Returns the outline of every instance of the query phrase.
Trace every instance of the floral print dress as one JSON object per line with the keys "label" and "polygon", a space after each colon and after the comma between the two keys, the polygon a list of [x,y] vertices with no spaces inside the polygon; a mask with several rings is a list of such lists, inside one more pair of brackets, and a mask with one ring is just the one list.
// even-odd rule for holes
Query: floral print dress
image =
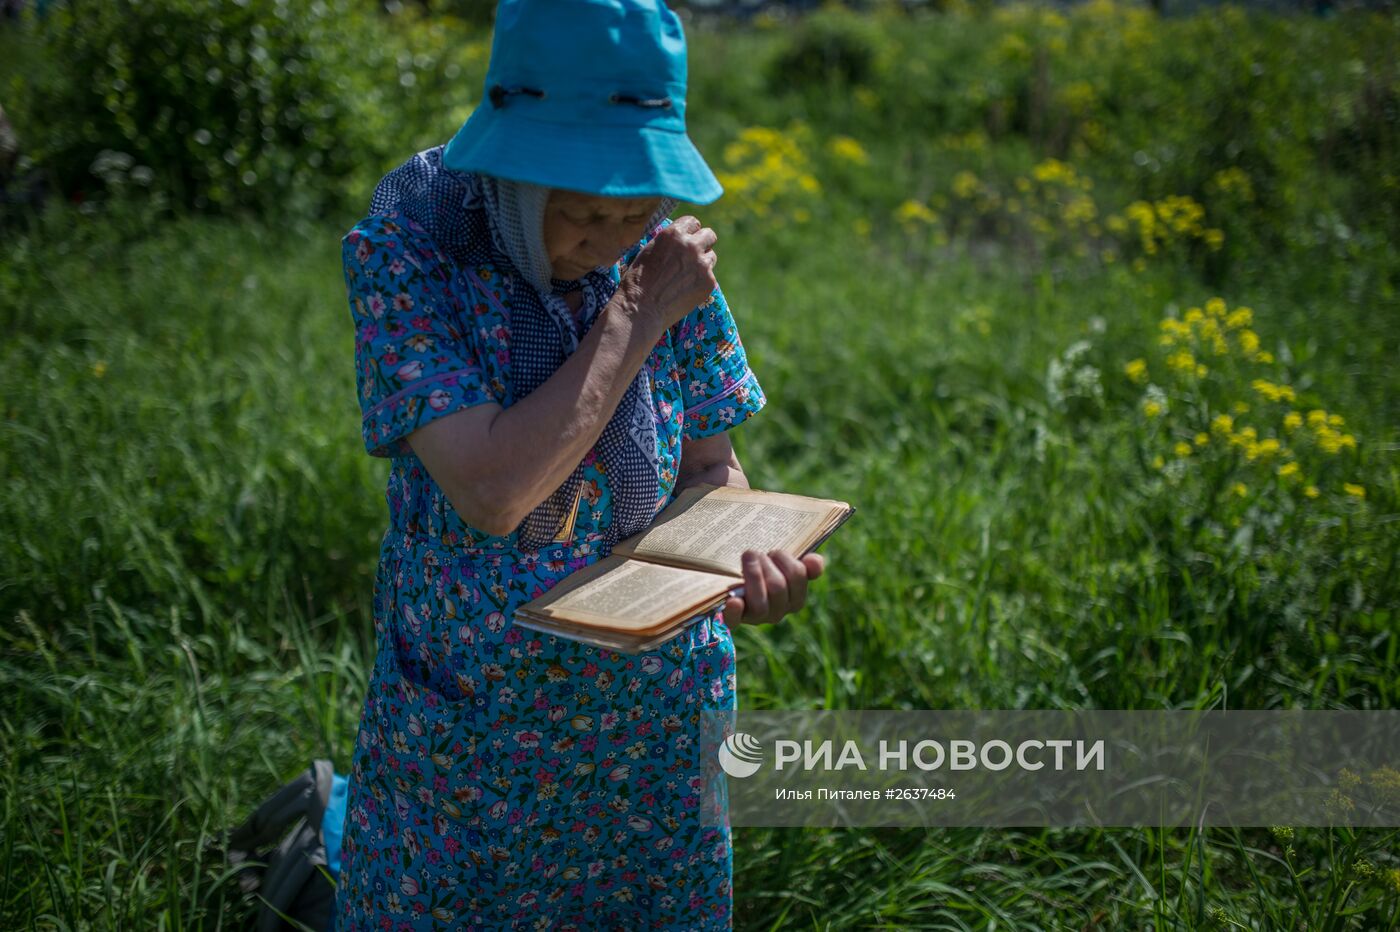
{"label": "floral print dress", "polygon": [[[447,259],[411,220],[392,212],[364,218],[343,240],[343,259],[355,336],[358,393],[366,452],[390,459],[386,493],[389,516],[372,600],[378,649],[354,749],[336,914],[336,929],[703,929],[732,927],[732,851],[729,827],[702,824],[701,805],[715,766],[699,756],[701,710],[735,709],[735,652],[731,635],[718,608],[652,651],[632,656],[517,627],[512,612],[576,570],[604,557],[611,511],[609,477],[590,451],[573,538],[532,553],[518,548],[515,535],[493,536],[465,524],[404,439],[413,429],[463,408],[491,401],[509,407],[510,342],[500,272],[477,269],[485,294],[467,290]],[[766,404],[722,294],[690,313],[660,340],[649,356],[664,504],[674,497],[682,439],[708,436],[738,424]]]}

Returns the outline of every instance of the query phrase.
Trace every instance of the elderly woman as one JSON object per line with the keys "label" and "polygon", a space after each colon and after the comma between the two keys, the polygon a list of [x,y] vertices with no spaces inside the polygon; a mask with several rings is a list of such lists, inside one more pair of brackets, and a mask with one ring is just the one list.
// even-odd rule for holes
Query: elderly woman
{"label": "elderly woman", "polygon": [[699,759],[700,711],[735,709],[733,624],[772,622],[803,606],[807,582],[824,570],[819,554],[747,553],[744,591],[649,653],[627,655],[515,626],[512,612],[649,524],[682,487],[697,481],[748,486],[726,433],[766,403],[714,275],[716,233],[691,216],[665,221],[677,202],[711,203],[722,190],[684,129],[685,43],[679,21],[659,0],[592,0],[556,3],[504,1],[498,11],[484,101],[449,143],[420,153],[381,180],[367,216],[344,238],[344,265],[356,333],[357,378],[367,452],[391,459],[387,488],[390,519],[373,594],[378,648],[353,760],[337,911],[338,928],[729,928],[733,853],[728,827],[702,824],[700,806],[709,762]]}

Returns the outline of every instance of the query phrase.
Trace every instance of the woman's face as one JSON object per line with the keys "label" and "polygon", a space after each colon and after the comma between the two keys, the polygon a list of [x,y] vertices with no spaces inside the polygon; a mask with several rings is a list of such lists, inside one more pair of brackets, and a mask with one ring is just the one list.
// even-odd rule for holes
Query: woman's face
{"label": "woman's face", "polygon": [[543,226],[543,240],[554,278],[573,281],[594,268],[611,265],[647,232],[647,223],[660,204],[660,197],[627,198],[599,196],[558,189],[553,189],[547,201]]}

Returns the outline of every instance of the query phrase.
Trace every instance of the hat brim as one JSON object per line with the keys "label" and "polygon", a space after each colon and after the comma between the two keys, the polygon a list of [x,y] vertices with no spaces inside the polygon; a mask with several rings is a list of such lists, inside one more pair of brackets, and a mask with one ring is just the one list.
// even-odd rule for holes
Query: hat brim
{"label": "hat brim", "polygon": [[664,196],[699,205],[710,204],[723,194],[722,186],[686,133],[647,125],[563,124],[531,119],[509,109],[480,105],[444,148],[442,162],[447,168],[604,196],[629,197]]}

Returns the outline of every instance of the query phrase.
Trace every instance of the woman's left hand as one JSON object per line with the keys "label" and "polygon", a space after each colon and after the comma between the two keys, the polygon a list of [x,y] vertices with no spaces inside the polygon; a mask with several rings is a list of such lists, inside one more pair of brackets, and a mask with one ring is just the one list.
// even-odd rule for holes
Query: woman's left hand
{"label": "woman's left hand", "polygon": [[786,614],[800,610],[805,603],[808,580],[818,578],[824,570],[824,556],[815,553],[807,554],[799,559],[787,551],[775,550],[764,553],[747,549],[742,558],[745,593],[743,597],[731,596],[724,605],[724,619],[727,625],[744,624],[764,624],[777,622]]}

